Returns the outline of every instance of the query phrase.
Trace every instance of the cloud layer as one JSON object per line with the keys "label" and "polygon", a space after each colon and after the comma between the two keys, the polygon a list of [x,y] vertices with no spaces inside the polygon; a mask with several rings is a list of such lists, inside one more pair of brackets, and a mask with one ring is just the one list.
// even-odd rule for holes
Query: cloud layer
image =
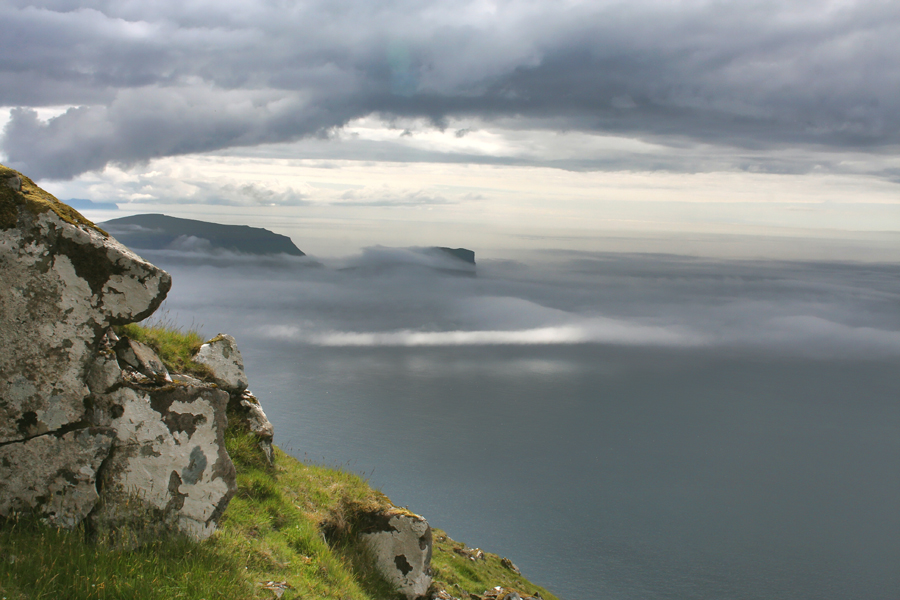
{"label": "cloud layer", "polygon": [[[552,252],[530,263],[479,260],[477,277],[462,277],[447,269],[449,258],[420,249],[370,248],[358,256],[310,267],[310,261],[271,258],[263,260],[218,255],[206,258],[197,244],[193,253],[145,252],[146,257],[170,271],[178,284],[167,301],[169,309],[179,314],[199,316],[210,329],[208,336],[225,329],[258,345],[349,347],[453,347],[599,345],[749,353],[766,357],[787,356],[866,359],[900,358],[900,320],[895,309],[900,293],[895,265],[698,260],[670,256]],[[203,290],[219,289],[213,305]]]}
{"label": "cloud layer", "polygon": [[[6,2],[4,6],[5,35],[0,38],[0,106],[14,107],[0,146],[10,164],[40,178],[67,178],[114,163],[126,166],[159,157],[330,136],[350,120],[376,113],[384,118],[424,118],[440,128],[453,120],[505,121],[504,127],[608,133],[651,140],[674,148],[702,144],[759,151],[798,147],[878,153],[891,151],[900,141],[900,66],[895,59],[900,9],[894,2],[779,2],[641,1],[637,2],[431,1],[426,3],[313,0],[295,4],[240,2]],[[73,106],[55,118],[40,120],[32,108],[53,105]]]}

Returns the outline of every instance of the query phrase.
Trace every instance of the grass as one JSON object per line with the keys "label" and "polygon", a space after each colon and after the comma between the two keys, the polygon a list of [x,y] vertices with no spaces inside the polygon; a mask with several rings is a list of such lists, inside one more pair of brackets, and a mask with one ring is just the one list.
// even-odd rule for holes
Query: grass
{"label": "grass", "polygon": [[[92,541],[82,528],[69,531],[48,528],[26,518],[0,521],[0,600],[32,600],[65,598],[69,600],[218,600],[274,599],[275,594],[261,585],[270,582],[287,582],[283,599],[397,600],[401,599],[379,576],[354,532],[362,514],[392,507],[390,500],[360,477],[346,471],[302,462],[275,448],[275,467],[268,464],[254,436],[236,425],[226,431],[226,447],[236,467],[238,490],[227,508],[214,535],[201,543],[182,538],[161,539],[130,552],[100,539]],[[460,553],[466,546],[449,538],[443,531],[435,530],[432,564],[436,586],[463,600],[498,585],[530,594],[538,591],[545,600],[557,598],[501,565],[499,556],[488,553],[476,561]],[[166,326],[146,327],[126,324],[121,332],[153,346],[174,373],[200,344],[197,332],[163,331]]]}
{"label": "grass", "polygon": [[198,331],[193,329],[183,330],[162,322],[157,322],[148,326],[144,326],[134,323],[122,325],[115,328],[117,334],[148,345],[154,350],[170,372],[192,375],[201,379],[206,379],[211,375],[208,366],[192,361],[193,357],[205,341]]}

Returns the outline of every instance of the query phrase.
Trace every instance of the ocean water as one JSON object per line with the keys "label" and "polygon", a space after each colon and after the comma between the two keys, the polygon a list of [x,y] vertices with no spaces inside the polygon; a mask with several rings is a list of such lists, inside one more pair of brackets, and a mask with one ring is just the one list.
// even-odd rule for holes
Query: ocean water
{"label": "ocean water", "polygon": [[298,457],[360,472],[398,503],[420,513],[455,538],[511,558],[527,576],[566,599],[897,599],[900,577],[900,266],[893,264],[703,260],[661,255],[545,252],[515,261],[480,261],[477,278],[446,271],[447,264],[414,250],[375,248],[345,260],[312,267],[306,260],[144,253],[176,278],[164,317],[212,334],[225,330],[238,338],[251,384],[276,428],[276,443]]}

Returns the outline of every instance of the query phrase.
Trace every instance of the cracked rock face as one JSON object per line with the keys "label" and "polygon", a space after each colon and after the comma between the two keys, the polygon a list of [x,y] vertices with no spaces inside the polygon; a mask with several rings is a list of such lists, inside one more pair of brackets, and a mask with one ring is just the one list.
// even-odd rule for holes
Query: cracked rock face
{"label": "cracked rock face", "polygon": [[85,221],[82,217],[17,173],[0,166],[0,258],[0,271],[4,280],[0,290],[0,396],[0,443],[27,439],[83,420],[85,413],[84,401],[89,392],[84,380],[100,340],[110,325],[135,321],[150,315],[164,299],[171,285],[170,277]]}
{"label": "cracked rock face", "polygon": [[371,552],[377,569],[388,582],[399,592],[411,600],[422,597],[426,594],[432,580],[430,566],[432,551],[432,535],[430,526],[423,517],[407,512],[388,512],[370,516],[368,525],[363,528],[359,537]]}
{"label": "cracked rock face", "polygon": [[16,512],[36,510],[50,526],[71,528],[83,520],[97,502],[96,476],[102,461],[107,457],[116,433],[110,428],[82,428],[60,436],[50,435],[36,437],[22,443],[0,446],[0,516],[7,517]]}
{"label": "cracked rock face", "polygon": [[139,321],[155,311],[172,285],[169,275],[131,252],[73,210],[36,186],[29,178],[0,165],[0,452],[0,517],[22,512],[34,513],[52,526],[73,527],[87,519],[99,531],[120,528],[156,535],[175,529],[199,539],[210,536],[235,490],[235,472],[224,446],[228,393],[199,382],[174,383],[151,348],[114,335],[109,326]]}

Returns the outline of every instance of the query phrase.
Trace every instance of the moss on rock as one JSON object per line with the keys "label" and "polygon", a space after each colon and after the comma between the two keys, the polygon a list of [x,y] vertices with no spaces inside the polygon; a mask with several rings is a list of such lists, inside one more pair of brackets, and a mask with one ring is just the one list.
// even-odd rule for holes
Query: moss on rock
{"label": "moss on rock", "polygon": [[108,234],[73,208],[61,202],[51,194],[39,187],[28,177],[10,168],[0,164],[0,231],[16,227],[19,209],[23,207],[36,214],[52,211],[64,221],[75,226],[86,226],[100,233],[106,238]]}

